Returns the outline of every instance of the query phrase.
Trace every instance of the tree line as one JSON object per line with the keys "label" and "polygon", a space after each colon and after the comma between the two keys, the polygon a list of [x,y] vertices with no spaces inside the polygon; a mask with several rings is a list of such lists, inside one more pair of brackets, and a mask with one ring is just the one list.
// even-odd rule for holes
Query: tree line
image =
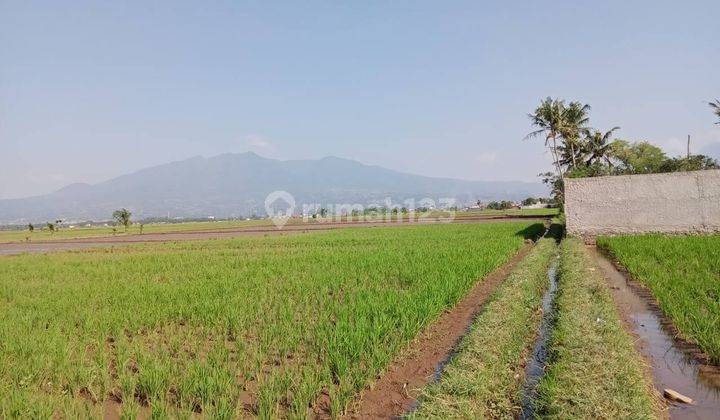
{"label": "tree line", "polygon": [[[559,203],[563,202],[563,178],[655,173],[712,169],[720,168],[720,164],[710,157],[698,154],[674,157],[670,157],[660,148],[646,141],[632,142],[615,138],[615,133],[620,127],[613,127],[606,131],[591,128],[589,114],[591,109],[589,105],[574,101],[567,103],[563,100],[548,97],[541,102],[534,112],[528,115],[535,130],[529,133],[526,138],[542,138],[552,157],[555,171],[540,174],[544,182],[550,186],[554,197]],[[720,125],[720,99],[708,103],[719,120],[715,123]]]}

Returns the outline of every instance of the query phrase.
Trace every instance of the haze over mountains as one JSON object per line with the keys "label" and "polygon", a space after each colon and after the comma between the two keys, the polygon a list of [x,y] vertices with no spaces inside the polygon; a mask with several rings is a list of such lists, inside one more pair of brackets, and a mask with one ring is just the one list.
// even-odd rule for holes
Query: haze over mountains
{"label": "haze over mountains", "polygon": [[301,212],[303,204],[318,203],[324,206],[339,204],[383,204],[389,197],[393,204],[403,205],[404,200],[454,198],[461,204],[473,203],[477,200],[519,200],[529,196],[546,196],[548,190],[540,183],[505,181],[471,181],[413,175],[337,157],[328,157],[317,160],[272,160],[249,152],[238,154],[224,154],[208,158],[198,157],[147,168],[97,184],[72,184],[50,194],[26,198],[0,200],[0,224],[36,222],[59,219],[70,221],[93,220],[108,220],[115,209],[123,207],[132,210],[134,219],[154,217],[246,217],[265,214],[265,199],[270,192],[281,190],[291,193],[296,201],[296,212]]}

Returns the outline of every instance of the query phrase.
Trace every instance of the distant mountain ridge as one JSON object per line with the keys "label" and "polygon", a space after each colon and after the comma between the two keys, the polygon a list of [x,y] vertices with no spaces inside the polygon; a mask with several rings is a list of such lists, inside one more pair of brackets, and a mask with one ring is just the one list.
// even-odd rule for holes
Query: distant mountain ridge
{"label": "distant mountain ridge", "polygon": [[196,157],[147,168],[94,185],[80,183],[72,184],[50,194],[26,198],[0,200],[0,224],[36,222],[59,219],[68,220],[107,220],[115,209],[125,207],[133,212],[134,218],[157,217],[241,217],[265,214],[264,201],[268,194],[277,190],[287,191],[294,196],[298,210],[305,203],[366,205],[390,198],[393,203],[401,204],[405,199],[442,198],[455,198],[461,203],[471,203],[477,200],[518,200],[530,196],[548,195],[546,188],[539,183],[508,181],[471,181],[413,175],[337,157],[328,157],[316,160],[280,160],[264,158],[253,152],[235,154],[224,154],[208,158]]}

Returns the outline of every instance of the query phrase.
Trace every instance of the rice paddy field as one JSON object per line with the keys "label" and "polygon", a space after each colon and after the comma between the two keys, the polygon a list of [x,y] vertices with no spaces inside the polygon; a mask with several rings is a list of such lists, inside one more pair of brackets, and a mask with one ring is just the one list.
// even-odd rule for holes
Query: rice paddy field
{"label": "rice paddy field", "polygon": [[639,235],[633,236],[598,238],[598,245],[610,251],[630,273],[632,277],[647,287],[653,294],[664,313],[669,316],[675,325],[686,339],[696,342],[701,349],[710,356],[711,362],[720,365],[720,236]]}
{"label": "rice paddy field", "polygon": [[217,418],[245,416],[303,418],[318,414],[336,416],[397,356],[410,347],[413,338],[441,313],[454,305],[476,282],[511,258],[523,245],[526,238],[537,235],[544,226],[530,222],[507,222],[494,224],[436,225],[349,229],[296,236],[197,241],[39,255],[0,257],[0,418],[97,416],[113,412],[130,419],[140,414],[162,417],[188,417],[197,413]]}

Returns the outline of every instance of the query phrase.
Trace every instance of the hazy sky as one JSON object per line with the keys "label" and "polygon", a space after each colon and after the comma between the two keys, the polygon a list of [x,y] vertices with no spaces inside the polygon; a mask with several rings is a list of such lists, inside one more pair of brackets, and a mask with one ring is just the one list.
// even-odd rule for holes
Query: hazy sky
{"label": "hazy sky", "polygon": [[600,129],[621,125],[620,137],[654,141],[673,155],[683,152],[686,135],[691,134],[695,151],[720,140],[720,128],[705,102],[720,97],[720,1],[600,1],[457,2],[445,1],[201,2],[195,1],[47,2],[0,0],[0,197],[18,197],[48,192],[72,182],[94,183],[147,166],[194,156],[253,150],[262,155],[284,159],[313,158],[334,155],[419,174],[473,179],[536,180],[536,174],[550,168],[540,142],[521,141],[530,130],[527,115],[545,95],[579,100],[592,104],[592,123]]}

